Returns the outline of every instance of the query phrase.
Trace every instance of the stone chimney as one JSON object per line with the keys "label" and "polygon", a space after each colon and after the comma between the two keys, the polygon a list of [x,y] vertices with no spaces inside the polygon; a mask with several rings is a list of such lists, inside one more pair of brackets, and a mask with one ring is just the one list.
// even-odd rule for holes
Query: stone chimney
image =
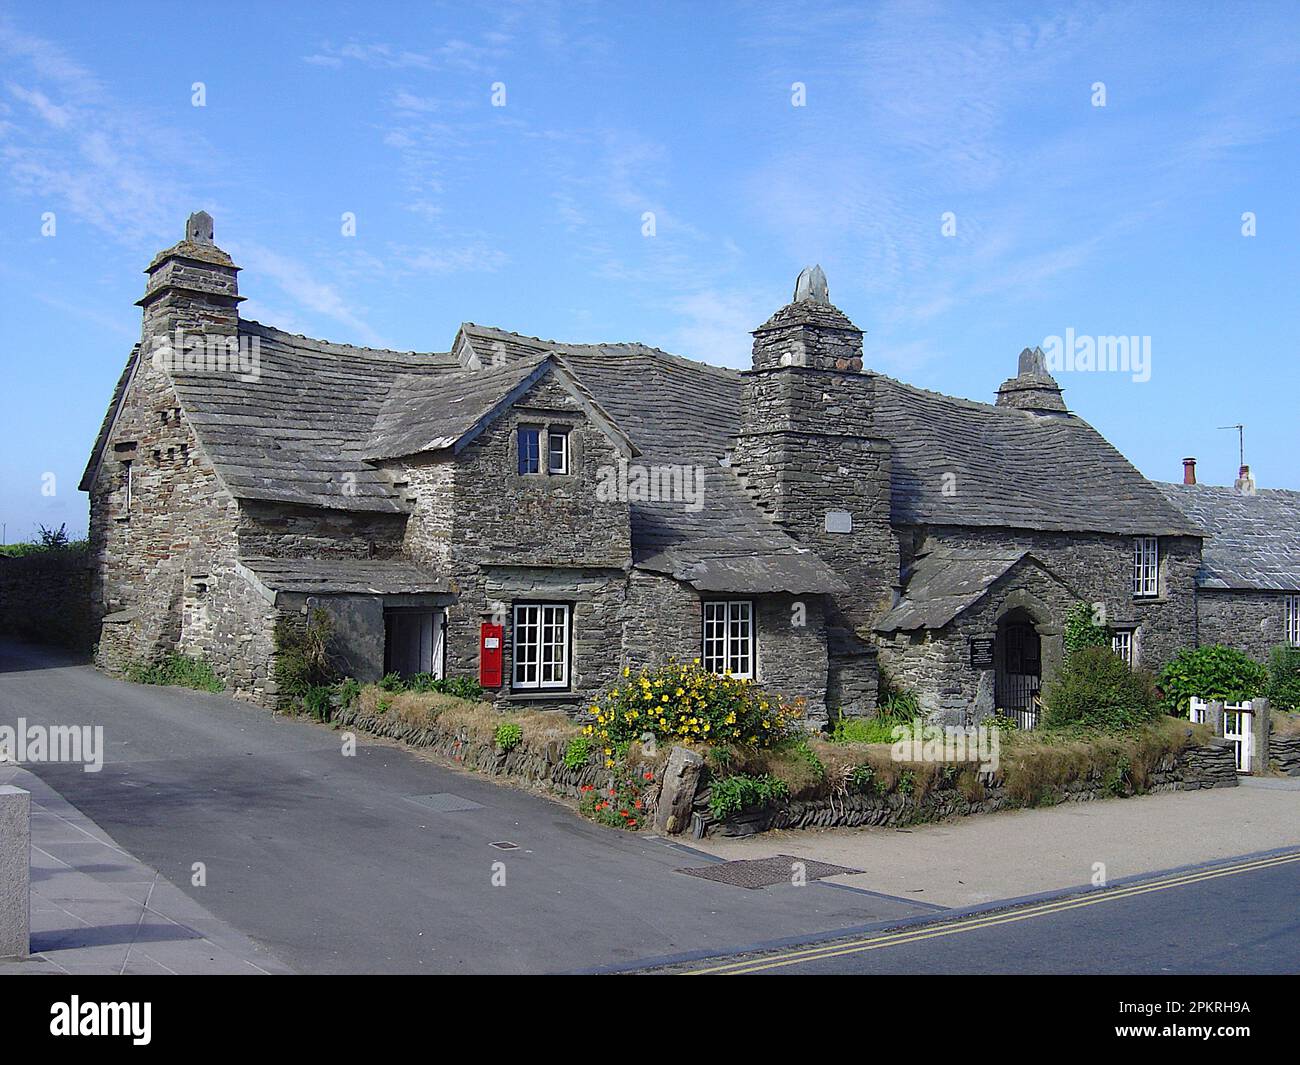
{"label": "stone chimney", "polygon": [[[800,273],[793,299],[754,332],[752,369],[743,372],[741,423],[732,463],[753,500],[794,539],[819,555],[847,584],[850,592],[836,598],[830,613],[830,626],[869,639],[872,619],[891,606],[899,579],[898,547],[890,522],[890,447],[874,430],[876,376],[862,370],[862,331],[830,303],[825,275],[819,266]],[[870,659],[871,686],[874,691],[874,658]]]}
{"label": "stone chimney", "polygon": [[1256,483],[1254,478],[1248,465],[1241,465],[1239,471],[1238,479],[1234,483],[1234,487],[1239,494],[1246,495],[1254,495],[1256,491]]}
{"label": "stone chimney", "polygon": [[1183,469],[1183,483],[1186,485],[1194,485],[1197,483],[1196,476],[1196,460],[1193,456],[1182,459]]}
{"label": "stone chimney", "polygon": [[184,239],[156,255],[146,270],[148,277],[145,294],[137,303],[143,310],[143,336],[147,354],[150,338],[174,338],[178,328],[184,334],[219,334],[233,337],[237,335],[239,295],[237,277],[239,270],[227,253],[215,245],[213,237],[213,219],[201,210],[191,215],[187,221]]}
{"label": "stone chimney", "polygon": [[1067,409],[1062,398],[1062,390],[1047,369],[1045,356],[1040,347],[1023,349],[1019,356],[1018,371],[1016,376],[1005,381],[998,389],[996,402],[998,406],[1010,407],[1042,413],[1066,413]]}

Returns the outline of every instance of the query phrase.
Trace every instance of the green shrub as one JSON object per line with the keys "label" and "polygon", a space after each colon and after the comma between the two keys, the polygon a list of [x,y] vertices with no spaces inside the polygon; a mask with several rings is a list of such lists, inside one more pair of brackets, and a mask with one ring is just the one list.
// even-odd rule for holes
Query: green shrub
{"label": "green shrub", "polygon": [[320,722],[328,722],[332,716],[333,710],[332,698],[333,690],[330,686],[312,685],[306,692],[303,702],[308,713],[316,720]]}
{"label": "green shrub", "polygon": [[565,750],[563,760],[565,767],[571,770],[577,770],[586,764],[590,755],[590,739],[586,736],[578,736],[571,739]]}
{"label": "green shrub", "polygon": [[441,679],[435,682],[434,691],[470,701],[478,701],[483,698],[484,690],[477,680],[471,677],[464,676]]}
{"label": "green shrub", "polygon": [[362,686],[355,678],[349,677],[341,681],[335,688],[338,704],[341,709],[350,709],[356,702],[360,695]]}
{"label": "green shrub", "polygon": [[494,741],[497,748],[503,752],[507,752],[519,745],[522,741],[523,736],[521,726],[514,722],[503,722],[495,729]]}
{"label": "green shrub", "polygon": [[895,721],[909,721],[921,715],[919,699],[915,693],[907,689],[896,686],[889,676],[882,671],[879,676],[877,707],[877,716]]}
{"label": "green shrub", "polygon": [[1058,676],[1046,689],[1044,724],[1050,728],[1096,728],[1108,730],[1125,730],[1142,726],[1159,714],[1159,702],[1150,676],[1142,671],[1134,671],[1107,647],[1091,646],[1081,648],[1068,658]]}
{"label": "green shrub", "polygon": [[1300,648],[1282,645],[1272,648],[1269,657],[1267,695],[1271,705],[1277,710],[1292,711],[1300,710]]}
{"label": "green shrub", "polygon": [[847,780],[851,788],[860,792],[866,792],[871,788],[874,776],[874,769],[869,764],[855,764],[848,770]]}
{"label": "green shrub", "polygon": [[769,775],[754,776],[740,774],[713,780],[710,788],[710,808],[715,818],[720,820],[742,811],[768,805],[788,797],[789,789],[786,783]]}
{"label": "green shrub", "polygon": [[1164,667],[1159,676],[1159,684],[1163,694],[1165,710],[1176,716],[1187,716],[1190,697],[1229,702],[1239,702],[1263,695],[1268,683],[1268,673],[1264,666],[1238,650],[1221,645],[1210,645],[1184,649]]}
{"label": "green shrub", "polygon": [[395,672],[389,672],[384,675],[378,683],[378,687],[384,691],[394,693],[399,693],[407,690],[407,685],[399,673]]}
{"label": "green shrub", "polygon": [[277,620],[274,631],[275,653],[274,673],[277,684],[278,700],[281,709],[297,709],[312,687],[327,686],[335,680],[335,674],[328,657],[327,645],[333,630],[332,619],[323,609],[313,609],[307,616],[305,623],[299,624],[297,619],[284,617]]}
{"label": "green shrub", "polygon": [[1069,611],[1064,628],[1063,641],[1067,659],[1078,651],[1090,647],[1111,648],[1111,631],[1096,620],[1094,608],[1087,603],[1079,602]]}
{"label": "green shrub", "polygon": [[665,665],[635,674],[625,668],[624,679],[590,708],[596,721],[586,731],[611,751],[648,731],[662,740],[729,743],[765,749],[786,738],[803,712],[803,699],[788,704],[751,681],[706,672],[696,663],[684,665],[671,661]]}
{"label": "green shrub", "polygon": [[156,663],[134,662],[127,669],[127,678],[136,683],[158,685],[176,686],[211,692],[220,692],[224,690],[224,685],[208,663],[199,658],[173,653]]}

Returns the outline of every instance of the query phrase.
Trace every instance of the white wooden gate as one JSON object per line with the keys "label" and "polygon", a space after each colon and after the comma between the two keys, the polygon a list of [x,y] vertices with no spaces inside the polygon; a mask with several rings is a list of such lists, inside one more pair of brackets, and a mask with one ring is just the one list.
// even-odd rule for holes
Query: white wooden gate
{"label": "white wooden gate", "polygon": [[[1225,703],[1223,710],[1223,736],[1234,743],[1235,753],[1238,772],[1248,773],[1252,772],[1254,754],[1253,731],[1253,712],[1249,701],[1237,703]],[[1195,723],[1205,723],[1209,702],[1192,696],[1189,703],[1189,719]]]}

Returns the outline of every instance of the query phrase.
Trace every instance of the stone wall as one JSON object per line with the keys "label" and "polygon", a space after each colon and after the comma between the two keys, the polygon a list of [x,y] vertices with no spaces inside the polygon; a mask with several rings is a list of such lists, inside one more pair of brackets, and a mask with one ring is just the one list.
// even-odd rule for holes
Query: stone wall
{"label": "stone wall", "polygon": [[1287,776],[1300,777],[1300,734],[1279,734],[1274,731],[1269,740],[1269,769]]}
{"label": "stone wall", "polygon": [[[947,817],[989,813],[1021,806],[1002,785],[985,786],[982,796],[972,797],[960,790],[955,781],[942,779],[920,799],[897,792],[852,792],[831,798],[786,801],[761,810],[748,811],[717,822],[709,812],[707,789],[698,794],[694,806],[693,831],[695,835],[745,836],[768,830],[819,827],[901,826],[934,821]],[[1188,747],[1163,759],[1150,778],[1144,793],[1238,786],[1234,750],[1222,739]],[[1098,800],[1114,796],[1105,780],[1092,778],[1057,787],[1044,805]]]}
{"label": "stone wall", "polygon": [[1202,645],[1221,644],[1238,649],[1258,661],[1267,662],[1272,647],[1285,643],[1285,593],[1269,591],[1200,589],[1197,606],[1200,641]]}
{"label": "stone wall", "polygon": [[91,602],[91,573],[87,551],[70,547],[64,550],[46,551],[20,557],[0,556],[0,631],[34,641],[88,652],[95,640],[97,628]]}

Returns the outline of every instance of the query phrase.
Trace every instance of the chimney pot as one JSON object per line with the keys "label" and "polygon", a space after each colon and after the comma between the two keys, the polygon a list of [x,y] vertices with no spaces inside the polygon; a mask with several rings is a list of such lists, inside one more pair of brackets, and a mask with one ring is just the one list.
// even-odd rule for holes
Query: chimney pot
{"label": "chimney pot", "polygon": [[1193,456],[1182,459],[1184,470],[1184,485],[1194,485],[1197,483],[1196,478],[1196,460]]}

